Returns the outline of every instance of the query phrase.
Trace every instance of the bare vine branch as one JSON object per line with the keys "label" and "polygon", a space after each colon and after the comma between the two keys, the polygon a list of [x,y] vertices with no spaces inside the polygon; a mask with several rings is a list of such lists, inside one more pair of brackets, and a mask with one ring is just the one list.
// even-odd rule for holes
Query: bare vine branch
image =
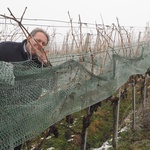
{"label": "bare vine branch", "polygon": [[[16,23],[17,21],[17,23],[21,29],[26,38],[29,36],[33,38],[38,45],[41,46],[37,40],[34,39],[34,37],[31,36],[27,29],[26,29],[22,23],[23,17],[27,8],[28,7],[26,7],[21,17],[20,21],[18,20],[17,19],[13,14],[9,8],[7,8],[10,13],[10,14],[12,17],[0,14],[0,16],[1,16],[7,19],[14,20]],[[52,66],[52,65],[48,59],[46,53],[42,47],[41,48],[46,58],[47,62],[47,66]],[[30,41],[29,42],[31,46],[33,46]],[[40,56],[40,53],[37,53],[38,56]]]}

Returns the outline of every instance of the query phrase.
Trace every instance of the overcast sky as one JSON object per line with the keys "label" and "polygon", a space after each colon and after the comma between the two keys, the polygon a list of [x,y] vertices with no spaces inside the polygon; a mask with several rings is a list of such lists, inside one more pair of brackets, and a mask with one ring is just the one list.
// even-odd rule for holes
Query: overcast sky
{"label": "overcast sky", "polygon": [[104,21],[104,24],[109,25],[113,24],[111,23],[116,23],[116,17],[118,18],[121,25],[124,26],[132,26],[145,27],[147,22],[150,21],[150,12],[149,14],[150,7],[148,1],[149,0],[39,0],[41,1],[35,0],[0,0],[0,14],[3,14],[10,15],[10,14],[7,8],[11,8],[10,9],[16,17],[21,17],[22,14],[25,8],[26,7],[27,7],[26,14],[25,12],[24,18],[46,19],[53,19],[58,20],[69,21],[68,12],[69,10],[70,15],[73,19],[73,21],[78,21],[79,19],[79,14],[81,18],[81,21],[89,23],[102,23],[101,15]]}

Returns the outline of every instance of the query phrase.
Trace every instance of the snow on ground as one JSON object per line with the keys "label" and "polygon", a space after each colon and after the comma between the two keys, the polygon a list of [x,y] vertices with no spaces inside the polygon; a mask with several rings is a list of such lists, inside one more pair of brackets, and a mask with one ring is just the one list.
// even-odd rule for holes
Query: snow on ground
{"label": "snow on ground", "polygon": [[108,148],[113,147],[108,143],[110,142],[105,141],[107,142],[104,142],[102,146],[99,148],[95,148],[91,150],[108,150]]}

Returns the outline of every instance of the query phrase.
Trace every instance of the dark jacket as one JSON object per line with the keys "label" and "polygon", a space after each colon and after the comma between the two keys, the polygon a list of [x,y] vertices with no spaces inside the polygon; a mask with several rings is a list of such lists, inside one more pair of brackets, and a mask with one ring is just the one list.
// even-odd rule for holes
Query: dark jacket
{"label": "dark jacket", "polygon": [[12,62],[16,62],[28,60],[28,56],[26,52],[25,53],[23,46],[25,42],[26,44],[27,40],[22,41],[24,42],[13,42],[9,41],[3,42],[0,43],[0,61]]}
{"label": "dark jacket", "polygon": [[[25,40],[21,42],[15,42],[9,41],[1,42],[0,45],[0,61],[11,62],[16,62],[25,61],[29,59],[29,57],[27,53],[27,52],[24,51],[24,44],[28,41],[26,40]],[[39,61],[37,57],[33,56],[35,57],[32,57],[32,59],[37,65],[37,67],[41,67],[42,65],[40,61]]]}

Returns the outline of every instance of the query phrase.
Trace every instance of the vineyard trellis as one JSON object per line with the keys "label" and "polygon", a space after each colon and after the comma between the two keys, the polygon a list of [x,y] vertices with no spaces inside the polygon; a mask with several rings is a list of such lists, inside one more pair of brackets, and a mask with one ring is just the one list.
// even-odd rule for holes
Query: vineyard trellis
{"label": "vineyard trellis", "polygon": [[[95,24],[89,27],[91,24],[82,23],[79,15],[79,23],[73,23],[69,14],[69,22],[58,21],[67,24],[67,35],[64,35],[62,44],[60,44],[56,37],[58,34],[54,28],[52,29],[50,42],[48,47],[49,53],[48,58],[54,67],[40,68],[36,68],[36,64],[33,62],[8,63],[4,62],[0,62],[0,94],[1,106],[0,131],[0,146],[1,150],[10,149],[36,136],[66,116],[86,108],[104,100],[111,96],[125,83],[131,75],[138,74],[144,74],[149,67],[149,58],[150,54],[149,49],[149,27],[142,29],[143,31],[135,30],[131,28],[127,29],[119,24],[119,20],[117,18],[117,25],[113,24],[109,26],[102,24]],[[20,24],[11,23],[12,17],[1,15],[1,28],[1,41],[6,40],[16,40],[21,38],[25,38],[20,29],[20,25],[25,19],[21,18]],[[82,146],[85,148],[85,139]],[[47,30],[50,28],[50,25],[46,26]],[[80,25],[74,28],[74,24]],[[90,31],[90,33],[84,32],[86,30]],[[10,25],[11,29],[6,27]],[[86,26],[85,30],[82,25]]]}

